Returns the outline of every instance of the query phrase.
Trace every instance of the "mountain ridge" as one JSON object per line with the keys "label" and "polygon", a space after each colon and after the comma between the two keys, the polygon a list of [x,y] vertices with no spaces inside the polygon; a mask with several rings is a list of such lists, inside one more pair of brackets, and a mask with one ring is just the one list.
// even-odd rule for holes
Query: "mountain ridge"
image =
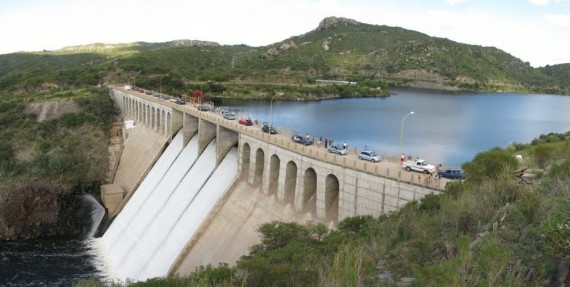
{"label": "mountain ridge", "polygon": [[[155,89],[158,75],[165,74],[171,75],[165,81],[166,89],[182,94],[189,88],[188,83],[212,80],[230,86],[237,82],[260,85],[267,83],[314,84],[316,79],[343,80],[369,84],[368,88],[358,91],[337,91],[332,94],[347,93],[355,96],[372,93],[375,88],[382,88],[386,94],[386,86],[413,87],[465,91],[507,91],[537,93],[569,94],[569,84],[564,77],[570,66],[563,64],[551,66],[547,69],[531,67],[529,63],[497,48],[459,43],[445,38],[432,37],[416,31],[383,25],[372,25],[341,17],[326,17],[311,31],[265,46],[255,47],[244,45],[221,45],[214,42],[182,39],[158,43],[140,42],[110,44],[96,43],[66,47],[59,50],[0,55],[0,87],[9,88],[14,85],[21,89],[53,82],[58,86],[85,84],[126,82],[135,75],[140,83]],[[79,79],[77,73],[70,82],[62,78],[71,70],[85,74],[86,79]],[[314,94],[315,90],[307,91],[297,88],[296,94]],[[312,95],[318,98],[326,95]],[[253,97],[265,94],[261,92]]]}

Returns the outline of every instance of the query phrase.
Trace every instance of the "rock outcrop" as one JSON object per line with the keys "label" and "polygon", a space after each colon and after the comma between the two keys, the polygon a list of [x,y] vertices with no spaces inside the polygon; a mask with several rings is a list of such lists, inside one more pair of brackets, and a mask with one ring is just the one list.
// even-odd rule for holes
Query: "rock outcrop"
{"label": "rock outcrop", "polygon": [[70,235],[80,237],[89,231],[91,224],[91,206],[86,205],[82,197],[72,191],[67,187],[56,182],[45,179],[36,179],[9,185],[4,188],[0,197],[0,240],[30,239],[31,238],[66,235]]}

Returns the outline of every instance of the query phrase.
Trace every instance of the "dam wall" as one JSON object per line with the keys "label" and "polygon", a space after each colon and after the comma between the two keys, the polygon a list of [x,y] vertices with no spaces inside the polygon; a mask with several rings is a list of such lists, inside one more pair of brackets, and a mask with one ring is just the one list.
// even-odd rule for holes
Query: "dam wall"
{"label": "dam wall", "polygon": [[[133,140],[130,144],[153,147],[151,152],[144,148],[132,148],[123,152],[115,177],[125,195],[116,219],[104,236],[104,251],[111,259],[118,278],[143,280],[149,276],[162,276],[192,272],[195,266],[225,262],[231,264],[259,239],[255,231],[259,225],[274,220],[291,220],[303,223],[320,222],[332,227],[345,218],[360,215],[377,216],[396,211],[410,201],[417,200],[431,193],[439,193],[446,182],[428,183],[418,174],[404,171],[398,164],[387,162],[370,163],[360,160],[354,155],[339,156],[317,146],[305,146],[292,142],[286,131],[273,136],[262,132],[259,126],[242,126],[236,121],[227,120],[217,113],[200,111],[192,105],[179,105],[147,95],[113,86],[111,94],[121,109],[125,119],[133,121],[134,129],[125,131],[126,141]],[[220,252],[210,252],[214,248]]]}

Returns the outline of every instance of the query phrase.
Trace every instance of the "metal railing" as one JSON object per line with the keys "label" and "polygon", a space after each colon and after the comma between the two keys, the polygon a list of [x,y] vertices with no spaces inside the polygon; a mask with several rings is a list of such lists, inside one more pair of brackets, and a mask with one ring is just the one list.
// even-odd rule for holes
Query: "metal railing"
{"label": "metal railing", "polygon": [[284,129],[278,128],[278,134],[271,134],[262,132],[260,125],[247,126],[239,124],[238,120],[230,120],[224,119],[222,113],[209,111],[200,111],[192,104],[181,105],[141,93],[114,86],[113,88],[149,101],[154,102],[208,121],[268,143],[310,158],[335,165],[372,175],[386,178],[439,191],[444,190],[445,184],[450,180],[443,178],[436,178],[429,175],[413,172],[408,172],[402,169],[399,162],[390,161],[385,159],[375,163],[358,159],[356,148],[349,149],[348,155],[339,155],[329,152],[322,144],[320,147],[313,145],[306,146],[301,144],[295,143],[290,139],[294,132]]}

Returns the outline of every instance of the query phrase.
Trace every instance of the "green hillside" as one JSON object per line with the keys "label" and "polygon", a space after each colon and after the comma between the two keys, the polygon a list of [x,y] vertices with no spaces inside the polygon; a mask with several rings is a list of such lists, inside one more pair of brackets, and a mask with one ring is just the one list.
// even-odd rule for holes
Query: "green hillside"
{"label": "green hillside", "polygon": [[553,66],[548,65],[544,67],[539,68],[539,69],[542,73],[551,77],[559,80],[561,84],[567,86],[565,87],[570,87],[570,63],[566,64],[552,65]]}
{"label": "green hillside", "polygon": [[[97,44],[68,47],[60,50],[0,55],[0,89],[12,91],[30,91],[77,88],[87,85],[119,83],[134,83],[148,89],[158,89],[162,78],[165,92],[185,95],[189,90],[203,86],[208,81],[214,81],[218,88],[205,91],[210,94],[248,98],[268,97],[278,91],[286,91],[288,96],[307,99],[334,96],[361,96],[388,95],[387,86],[405,86],[438,89],[490,91],[542,92],[568,94],[568,78],[563,65],[535,69],[526,62],[496,48],[462,44],[446,39],[432,37],[402,28],[360,23],[349,19],[331,17],[323,20],[315,30],[265,47],[251,47],[243,45],[222,46],[211,42],[180,40],[163,43]],[[316,84],[319,79],[357,82],[359,84],[348,87],[323,87]]]}

